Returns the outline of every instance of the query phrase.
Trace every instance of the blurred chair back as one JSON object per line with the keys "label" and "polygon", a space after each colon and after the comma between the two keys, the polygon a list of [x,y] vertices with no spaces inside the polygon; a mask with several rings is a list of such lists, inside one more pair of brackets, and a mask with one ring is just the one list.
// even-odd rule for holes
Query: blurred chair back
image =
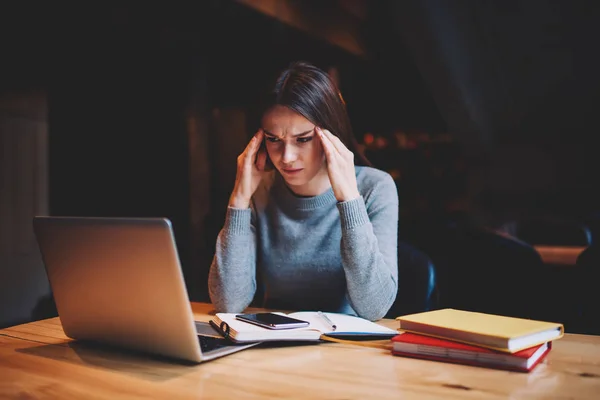
{"label": "blurred chair back", "polygon": [[431,259],[423,252],[403,241],[398,241],[398,291],[396,299],[386,316],[388,318],[394,318],[398,316],[421,312],[430,310],[434,308],[436,304],[435,298],[436,288],[436,272],[435,267]]}
{"label": "blurred chair back", "polygon": [[578,270],[579,289],[576,294],[579,307],[578,313],[579,323],[576,328],[577,333],[582,333],[600,335],[600,319],[598,318],[600,306],[600,293],[598,290],[598,284],[600,281],[600,245],[592,245],[584,250],[577,258],[576,266]]}
{"label": "blurred chair back", "polygon": [[597,242],[600,235],[600,211],[595,211],[587,214],[583,219],[583,221],[588,228],[591,234],[591,243],[593,246]]}
{"label": "blurred chair back", "polygon": [[439,308],[451,308],[528,318],[545,317],[545,287],[539,282],[543,281],[543,264],[539,255],[532,246],[515,238],[486,228],[469,225],[448,226],[430,234],[430,241],[423,241],[423,248],[432,259],[436,267],[439,296]]}
{"label": "blurred chair back", "polygon": [[592,240],[592,236],[591,231],[584,222],[568,218],[554,217],[532,217],[528,218],[523,218],[506,223],[502,229],[530,245],[571,246],[587,246],[591,244]]}

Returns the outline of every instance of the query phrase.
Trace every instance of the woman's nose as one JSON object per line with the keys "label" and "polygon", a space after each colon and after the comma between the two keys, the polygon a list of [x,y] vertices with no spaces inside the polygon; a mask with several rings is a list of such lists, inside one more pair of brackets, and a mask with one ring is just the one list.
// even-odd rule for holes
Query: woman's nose
{"label": "woman's nose", "polygon": [[284,164],[288,164],[294,162],[296,159],[296,155],[297,157],[296,151],[292,145],[287,145],[286,143],[283,150],[282,161]]}

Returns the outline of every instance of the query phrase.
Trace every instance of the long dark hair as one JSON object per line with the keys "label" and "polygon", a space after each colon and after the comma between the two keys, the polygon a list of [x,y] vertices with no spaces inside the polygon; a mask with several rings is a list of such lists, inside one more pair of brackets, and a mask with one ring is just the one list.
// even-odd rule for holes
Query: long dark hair
{"label": "long dark hair", "polygon": [[360,150],[355,139],[345,103],[340,92],[328,74],[317,67],[306,62],[298,61],[292,63],[279,74],[272,88],[258,104],[263,113],[276,105],[282,105],[300,114],[319,127],[326,129],[339,138],[354,155],[355,165],[370,166],[372,165]]}

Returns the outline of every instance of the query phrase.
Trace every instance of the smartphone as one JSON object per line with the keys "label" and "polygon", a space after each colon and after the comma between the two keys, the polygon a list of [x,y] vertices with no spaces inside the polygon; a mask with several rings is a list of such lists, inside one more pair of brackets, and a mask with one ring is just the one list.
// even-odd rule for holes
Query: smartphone
{"label": "smartphone", "polygon": [[309,322],[274,313],[270,313],[243,314],[237,314],[236,319],[269,329],[289,329],[309,326]]}

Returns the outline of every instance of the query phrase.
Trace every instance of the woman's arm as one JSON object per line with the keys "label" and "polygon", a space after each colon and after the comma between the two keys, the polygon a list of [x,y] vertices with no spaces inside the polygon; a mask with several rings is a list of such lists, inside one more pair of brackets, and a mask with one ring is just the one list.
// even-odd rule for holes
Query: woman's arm
{"label": "woman's arm", "polygon": [[376,185],[366,199],[362,197],[345,202],[337,203],[342,226],[341,255],[346,278],[349,298],[352,306],[359,316],[371,320],[377,320],[383,318],[395,300],[398,286],[397,246],[398,224],[398,195],[395,183],[390,176],[386,177]]}
{"label": "woman's arm", "polygon": [[250,304],[256,291],[256,249],[255,226],[253,222],[254,210],[252,202],[252,196],[261,182],[267,156],[265,150],[259,147],[265,135],[260,128],[250,141],[243,152],[237,157],[237,171],[235,184],[230,197],[224,226],[217,237],[216,248],[209,274],[209,295],[218,312],[241,312]]}
{"label": "woman's arm", "polygon": [[255,226],[253,222],[254,213],[252,208],[240,209],[228,207],[224,226],[217,237],[215,254],[211,266],[208,279],[209,293],[212,302],[217,312],[242,312],[252,301],[256,291],[256,245]]}

